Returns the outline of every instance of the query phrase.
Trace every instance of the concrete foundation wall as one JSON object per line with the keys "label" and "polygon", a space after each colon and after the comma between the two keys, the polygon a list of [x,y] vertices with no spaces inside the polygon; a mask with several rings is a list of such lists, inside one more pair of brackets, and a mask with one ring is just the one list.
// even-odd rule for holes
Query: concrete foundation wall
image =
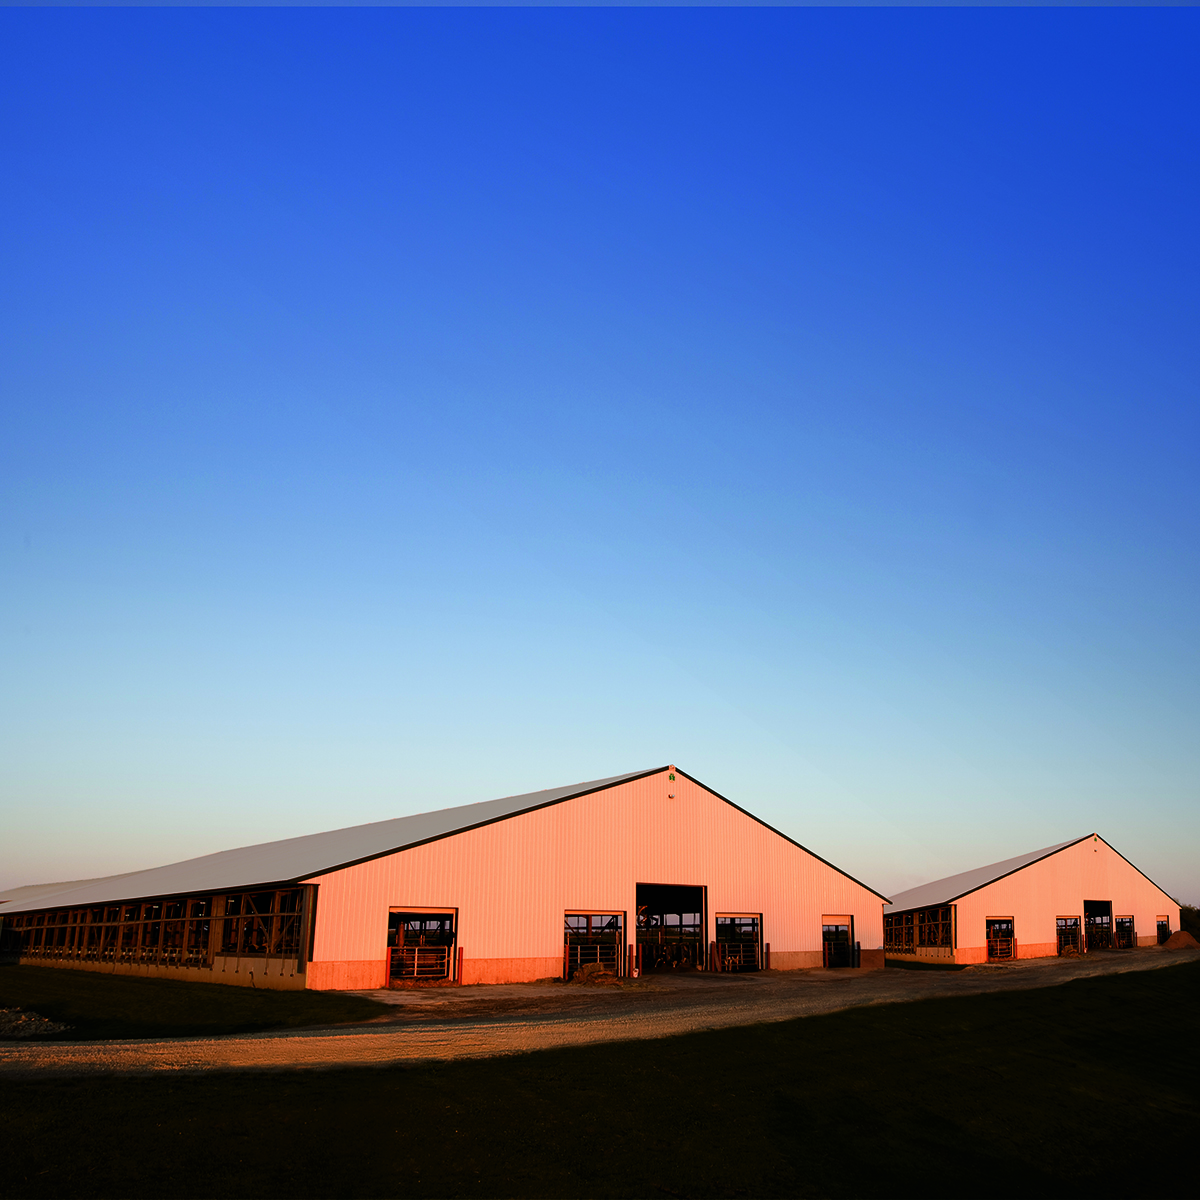
{"label": "concrete foundation wall", "polygon": [[277,990],[302,990],[307,986],[305,975],[298,972],[296,960],[272,959],[216,959],[212,967],[181,967],[156,964],[107,963],[31,956],[19,958],[19,964],[97,973],[209,983]]}
{"label": "concrete foundation wall", "polygon": [[771,968],[775,970],[785,970],[813,969],[822,967],[823,957],[821,950],[797,951],[777,951],[772,945],[771,956]]}

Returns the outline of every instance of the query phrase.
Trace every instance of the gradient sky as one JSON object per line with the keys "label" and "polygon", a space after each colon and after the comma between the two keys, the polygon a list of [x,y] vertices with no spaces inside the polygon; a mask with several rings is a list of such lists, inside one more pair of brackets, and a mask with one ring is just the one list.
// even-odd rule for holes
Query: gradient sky
{"label": "gradient sky", "polygon": [[677,765],[885,892],[1097,830],[1179,899],[1200,903],[1200,269],[1200,12],[1193,10],[299,10],[6,10],[0,20],[0,886],[124,871],[245,844],[665,764]]}

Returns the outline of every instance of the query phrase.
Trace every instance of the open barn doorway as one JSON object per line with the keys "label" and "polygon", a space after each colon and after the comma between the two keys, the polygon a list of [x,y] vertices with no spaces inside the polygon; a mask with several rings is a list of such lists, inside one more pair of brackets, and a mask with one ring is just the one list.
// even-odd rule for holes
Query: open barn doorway
{"label": "open barn doorway", "polygon": [[763,966],[762,923],[760,914],[717,914],[716,919],[716,940],[711,949],[713,954],[712,969],[725,972],[759,971]]}
{"label": "open barn doorway", "polygon": [[567,912],[565,916],[563,977],[566,981],[584,969],[589,967],[598,972],[619,976],[624,974],[624,919],[621,913],[601,913]]}
{"label": "open barn doorway", "polygon": [[1010,917],[986,918],[985,925],[988,961],[1003,961],[1015,959],[1017,956],[1014,919]]}
{"label": "open barn doorway", "polygon": [[1080,923],[1080,918],[1076,916],[1064,917],[1056,917],[1057,954],[1061,956],[1072,955],[1077,955],[1082,952]]}
{"label": "open barn doorway", "polygon": [[853,935],[853,917],[849,915],[841,916],[822,916],[822,965],[826,968],[853,968],[859,966],[857,948]]}
{"label": "open barn doorway", "polygon": [[1086,951],[1106,950],[1114,948],[1111,901],[1084,900],[1084,919],[1086,946]]}
{"label": "open barn doorway", "polygon": [[401,986],[422,983],[437,983],[451,980],[455,974],[456,910],[427,910],[405,911],[394,909],[389,912],[389,986]]}
{"label": "open barn doorway", "polygon": [[706,905],[705,888],[698,886],[647,884],[638,883],[636,889],[637,918],[636,939],[637,965],[640,971],[691,970],[702,969],[704,962],[704,938]]}

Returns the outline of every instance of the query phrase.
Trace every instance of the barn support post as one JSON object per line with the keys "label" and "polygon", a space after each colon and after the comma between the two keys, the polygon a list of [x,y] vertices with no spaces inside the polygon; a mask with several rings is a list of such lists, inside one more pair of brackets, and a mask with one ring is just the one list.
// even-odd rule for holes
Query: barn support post
{"label": "barn support post", "polygon": [[304,913],[298,957],[301,963],[306,964],[312,961],[315,945],[315,920],[318,897],[318,885],[306,885],[304,892]]}
{"label": "barn support post", "polygon": [[[213,895],[211,903],[211,911],[209,923],[209,933],[205,959],[205,965],[211,969],[221,943],[221,938],[225,908],[225,895]],[[303,973],[303,938],[301,938],[301,945],[299,971]],[[139,931],[139,958],[141,953],[141,938],[144,932],[144,925]]]}

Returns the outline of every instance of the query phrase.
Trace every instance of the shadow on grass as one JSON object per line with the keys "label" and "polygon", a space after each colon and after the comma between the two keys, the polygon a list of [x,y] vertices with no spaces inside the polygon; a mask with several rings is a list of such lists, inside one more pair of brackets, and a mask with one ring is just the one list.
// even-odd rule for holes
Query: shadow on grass
{"label": "shadow on grass", "polygon": [[73,1027],[51,1040],[72,1040],[209,1035],[365,1021],[390,1012],[389,1007],[368,999],[334,993],[276,991],[32,966],[0,966],[0,1008],[18,1007]]}
{"label": "shadow on grass", "polygon": [[917,961],[894,959],[885,959],[885,969],[901,969],[913,971],[962,971],[968,969],[968,965],[941,961]]}
{"label": "shadow on grass", "polygon": [[429,1067],[21,1082],[6,1080],[0,1095],[0,1141],[6,1194],[25,1196],[981,1196],[1184,1196],[1195,1192],[1189,1155],[1200,1113],[1200,1055],[1194,1037],[1199,964],[1092,979],[1041,990],[872,1007],[777,1024]]}

